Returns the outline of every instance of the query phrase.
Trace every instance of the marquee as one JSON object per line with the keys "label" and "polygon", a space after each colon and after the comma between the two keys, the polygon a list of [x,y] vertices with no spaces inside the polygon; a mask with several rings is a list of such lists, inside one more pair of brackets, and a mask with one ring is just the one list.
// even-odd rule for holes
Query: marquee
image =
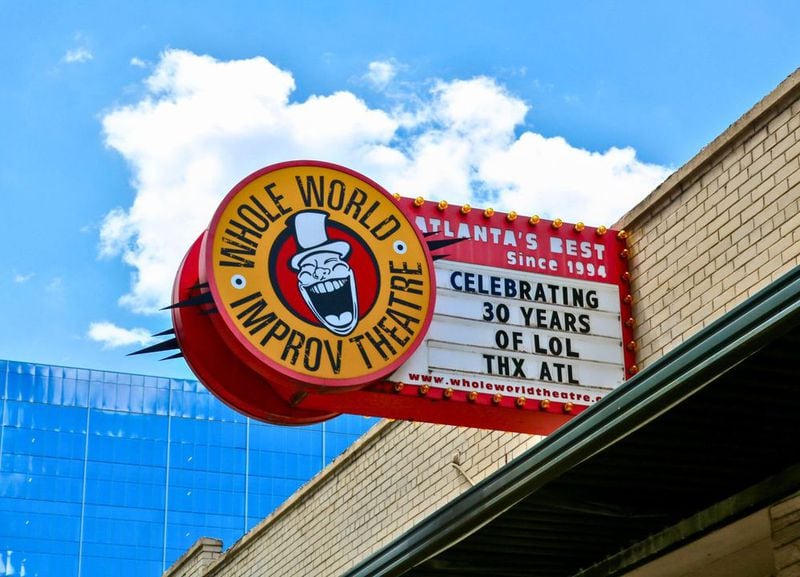
{"label": "marquee", "polygon": [[239,182],[222,201],[210,224],[189,250],[177,274],[171,307],[177,347],[199,379],[215,394],[236,409],[255,418],[284,425],[320,422],[343,412],[403,419],[546,434],[621,384],[636,370],[625,232],[548,220],[393,195],[369,178],[345,167],[318,161],[292,161],[265,167]]}

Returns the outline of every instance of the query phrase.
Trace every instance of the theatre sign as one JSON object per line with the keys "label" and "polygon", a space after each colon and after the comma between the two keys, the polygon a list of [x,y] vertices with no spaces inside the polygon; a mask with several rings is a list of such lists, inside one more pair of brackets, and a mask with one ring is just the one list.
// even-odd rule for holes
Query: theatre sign
{"label": "theatre sign", "polygon": [[463,240],[446,248],[447,257],[436,262],[437,301],[432,323],[423,345],[393,377],[402,382],[424,382],[433,386],[519,399],[557,402],[583,406],[593,403],[626,379],[626,372],[633,364],[633,353],[624,346],[627,331],[621,315],[630,311],[625,302],[628,292],[624,243],[611,231],[504,214],[450,207],[431,202],[418,203],[410,212],[422,233]]}
{"label": "theatre sign", "polygon": [[177,346],[201,382],[232,407],[258,419],[285,424],[317,423],[341,412],[515,431],[547,433],[607,394],[636,371],[625,233],[554,221],[390,195],[379,184],[347,168],[318,161],[295,161],[269,166],[245,178],[225,198],[210,223],[188,252],[178,272],[171,306]]}

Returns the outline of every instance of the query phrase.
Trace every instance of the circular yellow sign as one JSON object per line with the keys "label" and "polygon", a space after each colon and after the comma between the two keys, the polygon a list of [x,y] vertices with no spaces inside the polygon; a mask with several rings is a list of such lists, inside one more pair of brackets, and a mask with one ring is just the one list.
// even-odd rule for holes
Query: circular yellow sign
{"label": "circular yellow sign", "polygon": [[356,387],[376,381],[396,370],[420,344],[427,330],[433,312],[435,289],[431,256],[420,233],[399,208],[394,198],[373,181],[344,167],[315,161],[298,161],[270,166],[249,176],[229,193],[212,220],[205,248],[204,271],[222,322],[252,365],[265,364],[268,373],[315,385]]}

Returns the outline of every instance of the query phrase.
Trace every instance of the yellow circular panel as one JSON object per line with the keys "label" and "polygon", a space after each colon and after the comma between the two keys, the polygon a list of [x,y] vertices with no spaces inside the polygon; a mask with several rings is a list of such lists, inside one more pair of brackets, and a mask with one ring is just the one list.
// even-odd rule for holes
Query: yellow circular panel
{"label": "yellow circular panel", "polygon": [[205,249],[204,269],[221,318],[228,330],[250,357],[247,361],[265,364],[271,370],[296,381],[329,386],[361,386],[387,376],[402,364],[423,339],[433,311],[434,287],[430,254],[418,230],[401,211],[394,198],[373,181],[344,167],[312,161],[300,161],[270,166],[251,175],[231,191],[214,215]]}

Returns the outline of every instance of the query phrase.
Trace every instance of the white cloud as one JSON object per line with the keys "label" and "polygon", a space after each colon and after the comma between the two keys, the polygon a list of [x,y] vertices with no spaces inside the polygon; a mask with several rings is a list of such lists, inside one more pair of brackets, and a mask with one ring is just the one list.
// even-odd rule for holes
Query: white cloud
{"label": "white cloud", "polygon": [[53,278],[49,281],[45,287],[45,289],[49,294],[54,295],[61,295],[64,290],[64,282],[62,277],[58,276]]}
{"label": "white cloud", "polygon": [[364,77],[364,79],[378,89],[383,89],[396,77],[398,70],[398,65],[396,61],[392,60],[374,61],[368,64],[368,70]]}
{"label": "white cloud", "polygon": [[114,348],[135,345],[143,346],[148,344],[154,340],[147,330],[141,328],[127,329],[118,326],[110,322],[91,322],[87,335],[91,340],[102,343],[104,348]]}
{"label": "white cloud", "polygon": [[592,152],[570,146],[562,137],[548,138],[527,131],[508,148],[494,151],[481,165],[481,179],[493,190],[498,191],[500,203],[504,208],[524,207],[526,213],[534,212],[549,218],[561,217],[571,222],[582,221],[592,224],[612,224],[646,194],[667,177],[670,172],[666,167],[639,162],[633,148],[612,148],[602,153]]}
{"label": "white cloud", "polygon": [[[577,149],[561,138],[547,138],[522,128],[529,106],[489,77],[429,83],[432,88],[422,94],[407,94],[390,110],[371,108],[351,91],[311,96],[302,102],[291,99],[296,84],[291,74],[261,57],[227,62],[181,50],[165,51],[146,82],[146,94],[139,102],[109,110],[102,119],[106,143],[125,158],[131,167],[136,195],[130,207],[114,209],[106,216],[100,234],[101,255],[121,258],[134,269],[132,286],[120,303],[137,312],[152,312],[169,303],[169,293],[178,264],[191,243],[207,225],[218,202],[242,177],[267,164],[297,158],[323,159],[354,168],[400,194],[485,206],[594,224],[611,224],[669,174],[669,169],[640,162],[631,148],[613,148],[602,152]],[[394,63],[375,63],[370,68],[376,82],[389,82],[396,70]]]}
{"label": "white cloud", "polygon": [[137,57],[132,57],[130,60],[130,65],[139,68],[145,68],[147,67],[147,63],[142,59]]}
{"label": "white cloud", "polygon": [[27,282],[32,279],[35,275],[35,273],[29,273],[25,274],[19,273],[15,273],[13,277],[13,282],[19,284],[23,284]]}
{"label": "white cloud", "polygon": [[62,62],[69,64],[81,64],[93,60],[94,55],[90,47],[90,40],[83,32],[76,32],[73,37],[73,47],[66,51],[62,58]]}
{"label": "white cloud", "polygon": [[67,51],[63,57],[63,61],[68,64],[80,63],[84,63],[92,60],[94,57],[93,53],[87,47],[78,47]]}

